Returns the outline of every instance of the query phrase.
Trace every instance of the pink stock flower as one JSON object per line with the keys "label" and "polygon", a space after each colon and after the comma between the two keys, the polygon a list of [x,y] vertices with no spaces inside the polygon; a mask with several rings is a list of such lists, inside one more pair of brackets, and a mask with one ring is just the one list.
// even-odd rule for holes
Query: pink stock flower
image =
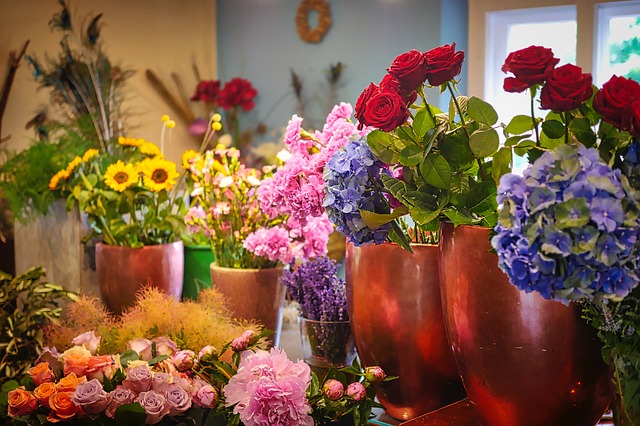
{"label": "pink stock flower", "polygon": [[308,151],[313,145],[313,140],[307,137],[303,137],[301,133],[302,129],[302,124],[303,118],[296,115],[293,115],[287,126],[285,133],[284,142],[288,149],[295,154],[301,154],[307,156],[309,155]]}
{"label": "pink stock flower", "polygon": [[288,359],[285,352],[277,348],[272,348],[270,352],[260,350],[243,352],[237,374],[233,376],[223,390],[227,407],[234,406],[233,412],[240,415],[241,421],[248,426],[254,425],[267,426],[277,424],[285,426],[304,425],[313,425],[313,419],[309,415],[311,408],[306,398],[306,389],[310,379],[310,367],[302,361],[293,362]]}

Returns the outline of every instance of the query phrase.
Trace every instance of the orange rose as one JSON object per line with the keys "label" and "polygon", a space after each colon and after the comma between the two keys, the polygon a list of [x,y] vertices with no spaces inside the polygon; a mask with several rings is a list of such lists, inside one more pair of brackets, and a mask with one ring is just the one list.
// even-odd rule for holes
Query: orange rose
{"label": "orange rose", "polygon": [[74,372],[77,377],[83,376],[86,374],[87,364],[92,355],[84,346],[74,346],[63,353],[61,357],[64,361],[64,374],[67,375]]}
{"label": "orange rose", "polygon": [[8,412],[9,416],[14,417],[28,415],[36,409],[37,405],[37,400],[32,394],[23,387],[20,387],[8,392]]}
{"label": "orange rose", "polygon": [[27,372],[33,380],[36,386],[46,382],[55,382],[55,376],[54,372],[50,368],[48,362],[42,362],[27,370]]}
{"label": "orange rose", "polygon": [[48,382],[44,382],[34,389],[33,393],[39,404],[44,406],[48,406],[48,402],[50,397],[57,392],[56,384]]}
{"label": "orange rose", "polygon": [[78,383],[86,381],[85,375],[80,378],[78,378],[73,372],[59,380],[56,386],[59,392],[71,392],[75,391]]}
{"label": "orange rose", "polygon": [[110,367],[115,364],[113,358],[109,355],[103,355],[99,356],[92,356],[87,362],[86,373],[89,379],[96,378],[102,382],[103,380],[105,371],[110,371]]}
{"label": "orange rose", "polygon": [[80,408],[74,404],[72,400],[73,392],[58,392],[49,397],[49,407],[51,411],[47,417],[47,421],[54,423],[62,421],[66,421],[74,417],[80,410]]}

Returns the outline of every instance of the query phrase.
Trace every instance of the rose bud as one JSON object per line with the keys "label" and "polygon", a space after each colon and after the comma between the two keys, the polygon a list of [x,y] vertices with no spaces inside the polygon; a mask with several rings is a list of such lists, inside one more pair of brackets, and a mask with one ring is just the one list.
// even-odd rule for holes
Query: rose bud
{"label": "rose bud", "polygon": [[323,388],[323,392],[325,396],[329,399],[334,401],[339,399],[343,396],[344,392],[344,385],[340,381],[333,379],[329,379],[324,383]]}
{"label": "rose bud", "polygon": [[366,398],[366,390],[364,386],[359,382],[352,382],[347,386],[346,393],[347,395],[356,401],[360,401]]}
{"label": "rose bud", "polygon": [[379,383],[385,379],[386,375],[382,368],[378,366],[373,366],[365,368],[365,379],[371,383]]}

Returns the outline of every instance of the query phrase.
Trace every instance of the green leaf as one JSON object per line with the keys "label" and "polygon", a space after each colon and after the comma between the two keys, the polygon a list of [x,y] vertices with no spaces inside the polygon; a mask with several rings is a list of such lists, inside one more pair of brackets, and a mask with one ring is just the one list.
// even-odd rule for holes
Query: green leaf
{"label": "green leaf", "polygon": [[126,368],[129,362],[138,360],[140,359],[138,353],[135,351],[130,349],[130,350],[125,351],[120,357],[120,362],[122,366]]}
{"label": "green leaf", "polygon": [[420,163],[423,157],[423,151],[421,147],[417,145],[411,145],[406,147],[400,152],[399,159],[400,164],[410,167],[414,166]]}
{"label": "green leaf", "polygon": [[398,224],[395,221],[391,223],[391,228],[389,234],[389,238],[394,242],[404,249],[412,253],[414,253],[410,245],[410,241]]}
{"label": "green leaf", "polygon": [[542,123],[542,131],[551,139],[556,139],[564,137],[565,131],[565,127],[563,123],[559,121],[555,120],[547,120]]}
{"label": "green leaf", "polygon": [[455,227],[462,224],[473,224],[473,218],[462,214],[458,211],[453,209],[448,209],[444,211],[445,216],[452,222]]}
{"label": "green leaf", "polygon": [[367,135],[367,143],[374,154],[383,162],[389,164],[394,164],[398,162],[398,154],[394,150],[394,146],[388,133],[379,130],[375,130]]}
{"label": "green leaf", "polygon": [[130,404],[124,404],[117,408],[115,415],[116,424],[125,426],[143,424],[146,418],[146,413],[144,409],[139,403],[132,403]]}
{"label": "green leaf", "polygon": [[433,154],[429,154],[422,162],[420,165],[420,173],[426,182],[438,188],[444,189],[448,189],[451,179],[451,169],[446,159],[439,155]]}
{"label": "green leaf", "polygon": [[413,122],[413,128],[419,140],[420,140],[424,137],[428,130],[435,128],[436,124],[431,115],[427,111],[427,107],[422,106],[415,115]]}
{"label": "green leaf", "polygon": [[483,100],[476,97],[471,97],[468,102],[467,112],[471,118],[477,122],[490,126],[494,125],[498,120],[498,115],[494,108],[490,104]]}
{"label": "green leaf", "polygon": [[506,132],[513,135],[519,135],[529,131],[533,129],[533,121],[531,117],[526,115],[515,115],[511,120],[506,127]]}
{"label": "green leaf", "polygon": [[499,136],[495,129],[491,128],[484,130],[478,130],[471,134],[469,141],[470,147],[475,157],[480,158],[489,157],[499,149]]}
{"label": "green leaf", "polygon": [[519,156],[523,156],[532,148],[536,146],[535,142],[531,140],[524,140],[514,147],[514,153]]}
{"label": "green leaf", "polygon": [[383,214],[370,211],[366,210],[359,210],[362,218],[365,223],[370,229],[374,230],[385,224],[390,222],[394,220],[399,217],[406,215],[409,212],[406,206],[402,205],[394,209],[393,213],[387,214]]}
{"label": "green leaf", "polygon": [[560,138],[552,139],[547,136],[544,132],[540,135],[540,143],[542,147],[549,149],[554,149],[560,145],[564,143],[564,136]]}
{"label": "green leaf", "polygon": [[469,145],[465,139],[459,135],[455,134],[451,134],[441,141],[440,146],[440,150],[442,155],[447,161],[453,171],[460,171],[468,169],[474,162],[474,157]]}
{"label": "green leaf", "polygon": [[511,149],[507,148],[502,148],[493,156],[492,171],[492,177],[498,186],[501,177],[505,174],[510,172],[512,168],[513,158]]}
{"label": "green leaf", "polygon": [[505,141],[504,146],[509,147],[513,146],[517,144],[522,140],[527,138],[532,135],[530,134],[527,134],[523,135],[519,135],[508,137]]}

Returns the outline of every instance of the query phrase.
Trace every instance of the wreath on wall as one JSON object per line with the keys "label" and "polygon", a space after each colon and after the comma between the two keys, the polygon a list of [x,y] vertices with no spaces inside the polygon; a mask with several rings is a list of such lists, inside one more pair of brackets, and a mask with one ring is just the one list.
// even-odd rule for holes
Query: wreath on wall
{"label": "wreath on wall", "polygon": [[[298,35],[304,42],[311,43],[318,43],[323,39],[332,23],[330,7],[326,0],[303,0],[298,7],[296,15],[296,24]],[[318,25],[314,28],[309,27],[309,16],[312,11],[318,13]]]}

